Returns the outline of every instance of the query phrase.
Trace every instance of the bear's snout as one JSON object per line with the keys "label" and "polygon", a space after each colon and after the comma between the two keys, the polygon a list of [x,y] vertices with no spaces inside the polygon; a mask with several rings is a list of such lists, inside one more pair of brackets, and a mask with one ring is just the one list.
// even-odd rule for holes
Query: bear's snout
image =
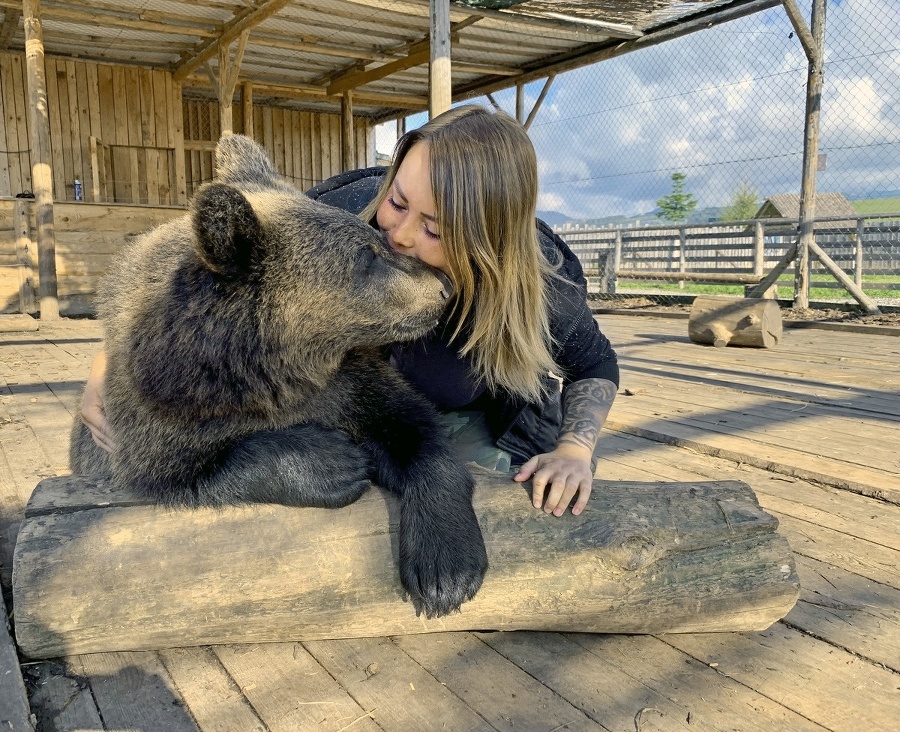
{"label": "bear's snout", "polygon": [[454,287],[451,280],[444,273],[439,270],[434,270],[435,275],[441,283],[442,288],[440,293],[443,300],[448,300],[453,295]]}

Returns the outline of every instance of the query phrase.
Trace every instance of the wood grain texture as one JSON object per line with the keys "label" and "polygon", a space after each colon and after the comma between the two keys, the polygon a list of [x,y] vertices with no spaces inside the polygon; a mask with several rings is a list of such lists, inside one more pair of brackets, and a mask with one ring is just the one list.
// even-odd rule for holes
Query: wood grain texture
{"label": "wood grain texture", "polygon": [[532,508],[524,488],[505,476],[478,470],[474,504],[485,536],[491,568],[480,594],[454,615],[432,621],[418,616],[404,597],[397,570],[397,509],[393,498],[375,489],[351,506],[337,511],[265,505],[215,510],[174,511],[157,508],[100,480],[72,477],[46,479],[37,486],[29,503],[13,559],[17,638],[24,652],[35,657],[117,650],[135,650],[222,643],[350,638],[471,629],[521,629],[645,633],[765,629],[793,608],[799,591],[788,541],[775,532],[777,520],[761,510],[751,489],[739,481],[666,483],[596,481],[591,505],[581,516],[552,517]]}

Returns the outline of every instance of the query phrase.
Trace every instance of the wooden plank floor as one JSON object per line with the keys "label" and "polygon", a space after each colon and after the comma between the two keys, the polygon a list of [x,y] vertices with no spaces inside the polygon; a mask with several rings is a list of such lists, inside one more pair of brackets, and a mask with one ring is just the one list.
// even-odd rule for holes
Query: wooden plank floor
{"label": "wooden plank floor", "polygon": [[[96,654],[21,665],[31,707],[42,729],[235,732],[297,730],[419,732],[425,730],[722,730],[900,730],[900,348],[900,338],[815,330],[788,331],[776,350],[716,349],[689,343],[684,320],[603,315],[600,323],[619,351],[623,365],[623,387],[602,440],[598,477],[627,480],[741,479],[751,485],[796,552],[802,599],[786,618],[762,633],[643,636],[476,632],[355,640],[172,649],[158,652]],[[100,345],[100,327],[89,319],[44,326],[38,333],[0,333],[0,576],[8,588],[12,544],[25,501],[40,477],[67,473],[68,431],[90,360]],[[0,669],[0,716],[17,698],[16,667]]]}

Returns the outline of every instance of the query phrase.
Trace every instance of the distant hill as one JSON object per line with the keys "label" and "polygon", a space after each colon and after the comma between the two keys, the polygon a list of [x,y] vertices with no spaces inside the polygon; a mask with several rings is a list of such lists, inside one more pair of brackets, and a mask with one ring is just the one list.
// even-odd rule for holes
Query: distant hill
{"label": "distant hill", "polygon": [[563,224],[572,220],[571,218],[560,212],[554,211],[542,211],[538,210],[536,213],[537,217],[552,227]]}
{"label": "distant hill", "polygon": [[[649,212],[627,216],[623,215],[581,219],[567,219],[561,222],[579,226],[596,227],[615,227],[648,226],[659,224],[672,225],[659,217],[659,208]],[[691,224],[700,224],[717,221],[721,211],[721,207],[707,207],[693,212],[686,223]],[[554,226],[558,224],[550,224]]]}
{"label": "distant hill", "polygon": [[851,205],[856,212],[861,215],[886,214],[893,214],[900,213],[900,197],[892,197],[890,198],[883,198],[854,201],[850,201]]}

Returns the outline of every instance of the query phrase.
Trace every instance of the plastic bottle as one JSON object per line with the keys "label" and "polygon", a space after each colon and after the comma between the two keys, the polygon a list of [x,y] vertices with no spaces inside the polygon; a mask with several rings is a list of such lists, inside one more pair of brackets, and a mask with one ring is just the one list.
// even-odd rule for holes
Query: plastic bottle
{"label": "plastic bottle", "polygon": [[76,175],[74,182],[74,189],[75,201],[83,201],[83,187],[80,178]]}

